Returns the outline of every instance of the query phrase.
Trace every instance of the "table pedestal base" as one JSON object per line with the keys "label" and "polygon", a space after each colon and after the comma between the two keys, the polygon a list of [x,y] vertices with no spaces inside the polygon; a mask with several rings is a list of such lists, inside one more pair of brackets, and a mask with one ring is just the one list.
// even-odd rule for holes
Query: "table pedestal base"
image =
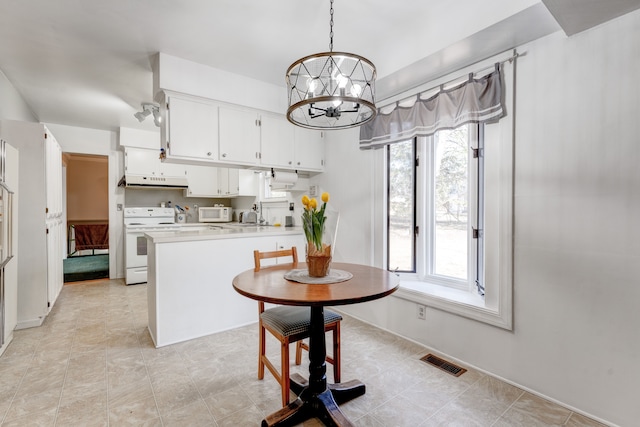
{"label": "table pedestal base", "polygon": [[335,427],[353,427],[353,425],[339,409],[338,404],[343,403],[366,393],[365,385],[357,380],[336,384],[328,384],[326,389],[318,394],[311,392],[305,379],[296,373],[290,377],[291,390],[298,394],[298,398],[287,406],[265,418],[262,422],[262,427],[281,427],[297,425],[310,418],[319,418],[326,426]]}

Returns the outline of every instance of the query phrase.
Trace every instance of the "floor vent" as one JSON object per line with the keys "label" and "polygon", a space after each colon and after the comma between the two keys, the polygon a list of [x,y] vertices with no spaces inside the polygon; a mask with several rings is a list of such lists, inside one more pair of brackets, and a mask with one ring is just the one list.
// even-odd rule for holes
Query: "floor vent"
{"label": "floor vent", "polygon": [[454,376],[458,377],[467,371],[467,370],[454,364],[440,358],[431,354],[428,354],[420,359],[425,362],[437,367],[442,370]]}

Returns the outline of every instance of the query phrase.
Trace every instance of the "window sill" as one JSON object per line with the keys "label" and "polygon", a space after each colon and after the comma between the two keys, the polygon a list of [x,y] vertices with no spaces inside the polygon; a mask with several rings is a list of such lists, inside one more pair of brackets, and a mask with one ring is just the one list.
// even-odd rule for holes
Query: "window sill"
{"label": "window sill", "polygon": [[400,288],[392,295],[398,298],[421,304],[464,317],[512,331],[511,313],[496,307],[491,307],[486,303],[485,299],[473,292],[454,289],[443,286],[425,282],[405,280],[400,280]]}

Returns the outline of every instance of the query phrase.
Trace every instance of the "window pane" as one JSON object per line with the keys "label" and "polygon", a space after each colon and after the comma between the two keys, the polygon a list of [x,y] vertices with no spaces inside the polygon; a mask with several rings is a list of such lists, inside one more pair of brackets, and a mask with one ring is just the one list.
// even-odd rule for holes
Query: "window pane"
{"label": "window pane", "polygon": [[389,145],[389,189],[388,210],[389,214],[388,235],[388,266],[389,270],[408,271],[415,271],[414,255],[415,251],[414,196],[415,181],[414,177],[415,171],[414,166],[415,162],[414,145],[413,140]]}
{"label": "window pane", "polygon": [[466,280],[468,276],[468,216],[469,212],[468,177],[468,126],[463,126],[453,130],[440,131],[436,134],[435,175],[435,203],[434,228],[435,232],[433,258],[433,274]]}

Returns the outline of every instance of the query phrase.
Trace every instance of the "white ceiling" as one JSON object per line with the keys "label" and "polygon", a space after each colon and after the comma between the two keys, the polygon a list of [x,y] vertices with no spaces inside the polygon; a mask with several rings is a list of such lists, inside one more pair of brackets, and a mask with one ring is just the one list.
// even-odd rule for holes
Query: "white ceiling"
{"label": "white ceiling", "polygon": [[[132,114],[140,109],[140,102],[152,100],[152,58],[160,52],[285,87],[284,72],[289,65],[302,56],[328,50],[329,38],[329,0],[323,0],[55,0],[2,0],[0,7],[0,68],[29,104],[40,121],[74,126],[113,130],[123,127],[155,129],[149,119],[140,125]],[[379,99],[559,29],[558,24],[539,0],[336,0],[334,4],[334,50],[357,53],[371,60],[377,66]],[[570,21],[581,14],[569,7],[555,17],[568,15]],[[596,0],[607,5],[611,2],[636,3],[640,0]],[[555,4],[573,0],[552,0]]]}

